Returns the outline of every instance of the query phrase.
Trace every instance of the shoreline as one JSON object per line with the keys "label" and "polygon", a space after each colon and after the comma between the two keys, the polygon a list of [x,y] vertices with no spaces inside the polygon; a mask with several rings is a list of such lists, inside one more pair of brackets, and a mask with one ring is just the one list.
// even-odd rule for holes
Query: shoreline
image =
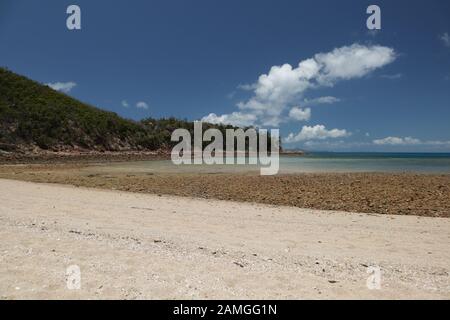
{"label": "shoreline", "polygon": [[226,200],[324,210],[333,210],[394,215],[408,215],[450,218],[450,174],[376,173],[319,173],[285,174],[264,177],[253,173],[179,173],[119,171],[111,170],[106,161],[99,164],[83,163],[10,165],[0,167],[0,178],[35,182],[63,184],[94,188],[127,191],[138,193],[173,195],[187,197]]}
{"label": "shoreline", "polygon": [[[141,161],[164,160],[171,160],[171,150],[144,151],[107,151],[103,152],[95,151],[85,151],[76,152],[72,151],[64,152],[24,152],[20,153],[16,152],[8,152],[0,149],[0,165],[15,164],[54,164],[80,162],[81,163],[101,163],[129,161]],[[278,155],[289,157],[300,157],[309,153],[302,151],[281,151]]]}
{"label": "shoreline", "polygon": [[6,152],[0,153],[0,165],[17,164],[55,164],[78,163],[83,164],[134,161],[165,160],[170,159],[170,152],[163,150],[157,151],[134,151],[112,152],[98,152],[94,151],[86,152],[28,152],[24,153]]}

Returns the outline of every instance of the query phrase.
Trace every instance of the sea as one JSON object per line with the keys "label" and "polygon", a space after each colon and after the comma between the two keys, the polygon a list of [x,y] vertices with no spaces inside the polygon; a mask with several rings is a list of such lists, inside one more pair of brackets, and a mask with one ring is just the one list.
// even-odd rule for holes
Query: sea
{"label": "sea", "polygon": [[284,156],[280,157],[280,167],[283,171],[294,172],[401,172],[424,173],[450,173],[450,153],[354,153],[316,152],[294,157]]}
{"label": "sea", "polygon": [[[323,173],[368,172],[419,173],[450,174],[450,153],[352,153],[322,152],[315,152],[302,155],[280,155],[280,173]],[[180,172],[187,173],[208,173],[259,172],[259,167],[254,165],[184,165],[176,166],[169,160],[162,161],[143,161],[120,163],[106,164],[100,171],[108,172],[139,173],[176,173]]]}

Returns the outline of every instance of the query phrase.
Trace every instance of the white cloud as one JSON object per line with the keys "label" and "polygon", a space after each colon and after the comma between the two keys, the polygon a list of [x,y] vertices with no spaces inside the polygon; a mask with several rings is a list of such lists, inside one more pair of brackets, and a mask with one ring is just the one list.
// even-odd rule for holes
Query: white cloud
{"label": "white cloud", "polygon": [[338,48],[329,53],[323,53],[315,55],[315,60],[322,66],[322,70],[318,76],[318,82],[322,84],[333,85],[339,80],[346,80],[354,78],[360,78],[379,68],[384,66],[394,61],[396,57],[396,53],[392,48],[380,46],[365,46],[357,44],[353,44],[355,45]]}
{"label": "white cloud", "polygon": [[437,140],[425,141],[411,137],[395,137],[392,136],[381,139],[373,140],[374,145],[387,146],[416,146],[420,145],[427,146],[450,146],[450,141],[441,141]]}
{"label": "white cloud", "polygon": [[228,124],[239,127],[244,127],[251,126],[256,120],[256,116],[253,114],[244,114],[240,112],[234,112],[231,114],[229,114],[218,116],[214,113],[209,114],[209,115],[202,118],[201,121],[216,124]]}
{"label": "white cloud", "polygon": [[137,101],[136,107],[140,109],[145,109],[146,111],[149,107],[147,103],[142,101],[138,102]]}
{"label": "white cloud", "polygon": [[300,121],[306,121],[310,120],[311,116],[311,109],[309,108],[303,109],[299,107],[294,107],[290,110],[289,114],[289,118]]}
{"label": "white cloud", "polygon": [[240,84],[239,86],[238,84],[238,89],[244,90],[246,91],[250,91],[255,89],[256,88],[254,84]]}
{"label": "white cloud", "polygon": [[[427,151],[425,150],[442,151],[447,151],[450,146],[450,141],[441,141],[437,140],[428,141],[424,141],[410,137],[388,137],[384,139],[380,139],[376,144],[375,141],[353,141],[338,139],[310,140],[302,142],[302,146],[309,149],[318,150],[328,150],[332,151],[343,150],[360,150],[373,151],[375,147],[383,149],[395,148],[397,150],[420,150]],[[407,148],[405,149],[398,149],[400,148]]]}
{"label": "white cloud", "polygon": [[438,37],[440,38],[440,39],[446,47],[450,47],[450,35],[446,32]]}
{"label": "white cloud", "polygon": [[336,103],[341,101],[340,99],[332,96],[323,96],[325,97],[321,97],[312,99],[305,99],[303,103],[303,105],[308,106],[310,106],[322,104],[331,104]]}
{"label": "white cloud", "polygon": [[377,145],[416,145],[421,143],[420,139],[416,139],[411,137],[400,138],[402,137],[391,137],[391,136],[383,139],[379,139],[373,140],[373,143]]}
{"label": "white cloud", "polygon": [[129,104],[126,100],[122,100],[121,104],[122,104],[123,107],[128,108],[129,108]]}
{"label": "white cloud", "polygon": [[57,82],[53,83],[47,83],[46,85],[53,89],[54,90],[59,91],[65,93],[69,93],[77,84],[74,82]]}
{"label": "white cloud", "polygon": [[285,143],[292,143],[313,140],[323,140],[333,138],[331,139],[347,137],[351,135],[347,130],[343,129],[333,129],[329,130],[323,125],[316,125],[314,126],[303,126],[301,130],[298,134],[290,133],[284,140]]}
{"label": "white cloud", "polygon": [[421,143],[425,145],[438,146],[450,146],[450,141],[438,141],[434,140],[436,141],[428,141]]}
{"label": "white cloud", "polygon": [[[369,46],[355,44],[338,48],[328,53],[320,53],[309,59],[303,60],[295,68],[288,64],[272,67],[267,74],[262,74],[254,84],[239,86],[246,90],[253,90],[253,96],[247,100],[239,102],[237,106],[240,110],[239,115],[250,114],[255,118],[253,125],[276,126],[287,120],[284,114],[309,89],[324,86],[332,86],[340,81],[363,77],[373,71],[395,61],[396,53],[392,48],[375,45]],[[224,120],[228,120],[230,115],[217,116]]]}

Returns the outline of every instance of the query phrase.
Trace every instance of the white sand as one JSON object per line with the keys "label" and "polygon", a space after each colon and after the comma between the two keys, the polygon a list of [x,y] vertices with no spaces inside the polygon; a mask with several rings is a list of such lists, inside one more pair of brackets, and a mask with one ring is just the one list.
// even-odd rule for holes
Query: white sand
{"label": "white sand", "polygon": [[[443,298],[450,299],[450,219],[373,215],[323,211],[230,202],[127,193],[4,180],[0,180],[0,299],[36,298],[55,299],[103,298],[154,299],[179,298],[222,298],[226,299],[259,298],[290,299],[321,298]],[[81,290],[67,290],[65,270],[70,265],[78,265],[81,270]],[[367,266],[380,266],[382,274],[381,290],[369,290],[366,285]]]}

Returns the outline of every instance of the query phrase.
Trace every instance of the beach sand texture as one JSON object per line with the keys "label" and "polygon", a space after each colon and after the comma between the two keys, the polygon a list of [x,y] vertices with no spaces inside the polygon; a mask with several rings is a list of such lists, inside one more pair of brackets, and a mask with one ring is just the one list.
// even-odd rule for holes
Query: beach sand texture
{"label": "beach sand texture", "polygon": [[[277,299],[362,298],[388,299],[450,298],[449,268],[450,264],[450,219],[437,218],[349,213],[225,201],[164,196],[43,184],[0,179],[0,298],[5,299],[35,298],[56,299],[107,299],[111,298],[128,299],[217,299],[272,298]],[[69,290],[66,286],[66,267],[77,264],[81,270],[81,290]],[[379,266],[381,270],[381,290],[369,290],[366,285],[368,266]]]}

